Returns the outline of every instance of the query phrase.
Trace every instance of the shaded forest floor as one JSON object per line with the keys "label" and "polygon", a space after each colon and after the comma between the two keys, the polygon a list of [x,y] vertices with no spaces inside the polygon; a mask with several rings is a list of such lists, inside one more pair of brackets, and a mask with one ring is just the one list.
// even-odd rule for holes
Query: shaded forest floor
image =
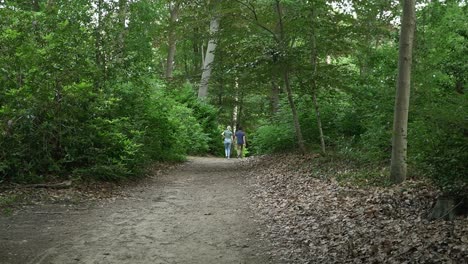
{"label": "shaded forest floor", "polygon": [[61,190],[31,190],[26,196],[36,195],[35,203],[29,203],[10,212],[9,216],[0,216],[0,259],[2,264],[89,264],[93,263],[106,264],[126,263],[135,264],[192,263],[196,264],[243,263],[274,263],[266,253],[272,251],[268,249],[268,243],[261,241],[259,227],[249,206],[249,197],[246,187],[246,173],[238,160],[227,160],[219,158],[192,158],[187,162],[163,172],[153,172],[151,176],[133,185],[118,186],[106,184],[80,190],[73,189]]}
{"label": "shaded forest floor", "polygon": [[[426,216],[438,194],[427,182],[411,180],[395,187],[376,187],[385,185],[385,171],[376,170],[372,172],[340,159],[324,158],[314,154],[304,156],[289,154],[243,159],[191,158],[187,163],[172,168],[154,169],[149,177],[138,182],[119,186],[115,184],[83,185],[64,190],[32,189],[0,190],[0,206],[3,211],[0,221],[0,259],[4,264],[43,263],[250,263],[254,264],[273,263],[468,263],[468,218],[459,217],[454,221],[427,221]],[[8,202],[15,206],[5,206]]]}
{"label": "shaded forest floor", "polygon": [[274,241],[280,263],[468,263],[468,218],[460,216],[453,221],[434,220],[429,222],[426,218],[439,193],[426,182],[408,179],[404,184],[396,186],[378,187],[385,184],[386,172],[366,169],[344,161],[331,158],[323,158],[316,154],[304,156],[288,154],[262,158],[250,161],[251,177],[255,181],[252,193],[256,208],[268,229],[267,239]]}

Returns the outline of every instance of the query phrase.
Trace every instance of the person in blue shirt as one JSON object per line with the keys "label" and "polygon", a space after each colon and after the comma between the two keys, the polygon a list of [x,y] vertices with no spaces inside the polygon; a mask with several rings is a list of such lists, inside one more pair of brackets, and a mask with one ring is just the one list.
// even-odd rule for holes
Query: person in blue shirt
{"label": "person in blue shirt", "polygon": [[245,148],[246,143],[245,132],[243,132],[241,127],[239,127],[235,134],[234,138],[236,139],[236,146],[237,158],[242,158],[243,156],[244,146]]}
{"label": "person in blue shirt", "polygon": [[224,139],[225,152],[225,156],[228,160],[230,158],[231,152],[231,147],[233,140],[233,133],[230,126],[227,126],[226,130],[220,135],[222,135]]}

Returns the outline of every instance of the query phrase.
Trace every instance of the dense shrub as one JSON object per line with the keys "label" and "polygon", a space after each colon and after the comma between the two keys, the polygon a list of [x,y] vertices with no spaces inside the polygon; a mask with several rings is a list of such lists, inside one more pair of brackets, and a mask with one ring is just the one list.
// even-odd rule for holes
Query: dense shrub
{"label": "dense shrub", "polygon": [[[138,175],[147,163],[154,160],[181,160],[188,154],[207,152],[209,138],[193,113],[192,109],[171,97],[160,83],[152,82],[114,84],[106,93],[93,91],[92,85],[84,83],[64,87],[60,102],[53,97],[48,100],[22,94],[30,91],[23,89],[9,95],[9,99],[0,112],[4,132],[0,139],[1,152],[0,171],[2,178],[17,181],[40,181],[45,176],[64,177],[72,174],[84,177],[90,177],[112,180]],[[193,94],[190,100],[195,100]]]}
{"label": "dense shrub", "polygon": [[183,160],[187,154],[204,153],[208,151],[215,118],[215,110],[199,102],[190,87],[167,88],[165,84],[155,79],[154,51],[152,42],[155,38],[156,28],[153,17],[155,5],[147,1],[129,2],[128,16],[124,30],[116,14],[121,10],[109,2],[95,7],[87,1],[56,1],[42,5],[23,4],[13,1],[0,6],[0,49],[2,54],[0,61],[0,181],[32,182],[41,181],[46,177],[64,178],[71,175],[84,178],[90,177],[111,180],[139,175],[147,163],[156,160]]}
{"label": "dense shrub", "polygon": [[194,87],[190,83],[186,83],[181,86],[171,89],[171,95],[178,103],[182,104],[192,110],[190,115],[195,118],[196,124],[194,128],[188,127],[188,133],[190,133],[191,137],[195,144],[188,150],[188,154],[195,154],[208,153],[215,154],[220,147],[219,140],[220,131],[218,128],[218,116],[216,108],[204,101],[197,98]]}
{"label": "dense shrub", "polygon": [[253,151],[258,154],[264,154],[290,150],[296,145],[294,136],[294,129],[292,125],[287,123],[281,124],[265,124],[259,127],[252,136],[251,142]]}
{"label": "dense shrub", "polygon": [[468,154],[468,138],[467,134],[468,128],[466,121],[466,112],[462,106],[467,99],[467,95],[460,95],[441,94],[433,99],[425,98],[426,105],[415,111],[415,119],[410,123],[409,138],[411,155],[409,156],[412,166],[427,175],[446,193],[459,194],[467,191],[468,185],[468,177],[466,177]]}
{"label": "dense shrub", "polygon": [[256,154],[262,154],[280,152],[294,149],[297,145],[295,136],[294,127],[292,120],[292,115],[287,101],[283,98],[280,103],[279,109],[275,116],[269,120],[261,121],[257,129],[249,136],[250,140],[248,140],[250,150]]}

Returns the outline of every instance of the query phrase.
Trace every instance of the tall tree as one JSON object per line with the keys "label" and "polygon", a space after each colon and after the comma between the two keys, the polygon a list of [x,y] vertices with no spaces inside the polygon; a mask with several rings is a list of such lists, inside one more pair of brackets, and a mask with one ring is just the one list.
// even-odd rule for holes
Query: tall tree
{"label": "tall tree", "polygon": [[[305,148],[303,136],[298,116],[297,111],[293,98],[293,94],[290,81],[289,70],[289,63],[286,59],[282,59],[282,74],[287,94],[288,101],[290,105],[293,117],[293,119],[297,140],[298,145],[301,152],[305,154]],[[286,38],[284,29],[283,20],[282,7],[279,0],[276,0],[276,10],[278,15],[278,19],[280,34],[280,48],[282,53],[288,54],[287,47]]]}
{"label": "tall tree", "polygon": [[357,40],[354,45],[356,49],[355,52],[360,74],[363,79],[367,78],[371,71],[372,67],[372,57],[377,47],[386,41],[384,40],[389,37],[392,29],[391,23],[398,15],[398,1],[378,0],[351,0],[355,17],[353,31],[355,31],[356,36],[353,38]]}
{"label": "tall tree", "polygon": [[168,78],[172,78],[173,69],[174,65],[174,59],[176,51],[176,22],[177,22],[180,3],[174,1],[170,1],[169,6],[170,17],[169,22],[168,45],[168,52],[167,56],[166,65],[165,77]]}
{"label": "tall tree", "polygon": [[407,169],[407,138],[408,116],[411,75],[412,53],[414,33],[415,29],[415,0],[404,0],[399,44],[399,54],[398,73],[396,93],[394,113],[394,121],[392,147],[391,168],[390,180],[394,183],[401,183],[406,179]]}
{"label": "tall tree", "polygon": [[123,64],[125,57],[125,42],[126,34],[127,28],[126,30],[128,19],[128,5],[127,0],[119,0],[118,5],[118,16],[119,32],[117,38],[117,57],[116,59],[117,63]]}
{"label": "tall tree", "polygon": [[208,43],[207,48],[204,59],[201,79],[198,92],[198,98],[203,99],[207,97],[208,93],[208,85],[211,75],[212,68],[212,64],[214,61],[215,52],[217,43],[216,36],[219,29],[220,17],[216,9],[216,4],[213,9],[214,9],[214,13],[211,19],[210,24],[210,39]]}
{"label": "tall tree", "polygon": [[319,107],[317,100],[317,74],[318,56],[316,40],[316,35],[315,28],[317,24],[315,17],[316,11],[315,13],[315,8],[312,8],[311,13],[311,58],[312,73],[311,86],[312,97],[316,115],[317,125],[319,132],[321,147],[322,153],[325,154],[326,152],[325,142],[320,114]]}

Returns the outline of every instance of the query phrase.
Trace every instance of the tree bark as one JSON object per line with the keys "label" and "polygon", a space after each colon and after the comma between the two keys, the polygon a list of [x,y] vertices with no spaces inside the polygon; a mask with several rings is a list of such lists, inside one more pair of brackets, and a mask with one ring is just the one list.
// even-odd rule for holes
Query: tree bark
{"label": "tree bark", "polygon": [[279,108],[279,95],[280,91],[279,87],[273,79],[271,82],[271,85],[272,83],[270,102],[271,106],[271,111],[272,115],[278,112]]}
{"label": "tree bark", "polygon": [[97,24],[95,30],[95,56],[96,64],[99,70],[99,74],[96,77],[94,86],[97,91],[107,79],[106,66],[106,60],[103,51],[104,48],[103,45],[102,26],[103,22],[102,19],[102,15],[103,11],[102,10],[103,0],[97,0]]}
{"label": "tree bark", "polygon": [[117,41],[118,49],[117,51],[118,53],[116,57],[116,62],[119,64],[123,64],[125,59],[125,47],[126,29],[128,8],[127,1],[129,0],[119,0],[118,5],[119,8],[118,13],[119,32]]}
{"label": "tree bark", "polygon": [[242,91],[240,91],[240,98],[238,104],[238,110],[237,125],[238,125],[242,127],[244,126],[243,119],[244,121],[244,115],[243,117],[244,109],[244,92]]}
{"label": "tree bark", "polygon": [[238,122],[239,112],[239,89],[238,80],[236,76],[235,81],[234,90],[235,88],[234,95],[234,100],[233,111],[232,115],[231,126],[233,129],[233,131],[236,131],[237,126]]}
{"label": "tree bark", "polygon": [[436,220],[440,219],[449,220],[453,220],[455,217],[455,212],[454,210],[456,206],[455,203],[454,199],[451,197],[446,196],[442,196],[437,199],[435,206],[432,209],[432,210],[428,216],[429,220]]}
{"label": "tree bark", "polygon": [[293,98],[292,91],[292,89],[290,85],[289,76],[289,71],[285,65],[283,72],[284,81],[287,94],[288,101],[292,112],[294,125],[299,149],[304,155],[306,152],[302,133],[300,124],[297,112]]}
{"label": "tree bark", "polygon": [[[294,125],[299,149],[303,154],[306,152],[303,137],[299,120],[298,116],[293,97],[292,90],[290,83],[289,76],[289,69],[287,61],[282,61],[282,73],[285,86],[287,94],[288,101],[292,112]],[[282,19],[282,13],[280,3],[278,0],[276,0],[276,10],[278,15],[279,21],[280,37],[280,41],[281,51],[286,53],[286,44],[285,46],[286,41],[284,31],[284,27]]]}
{"label": "tree bark", "polygon": [[315,110],[320,139],[322,153],[325,154],[326,150],[324,136],[323,132],[319,107],[317,100],[317,80],[316,82],[317,74],[317,70],[318,60],[316,40],[314,24],[315,22],[315,13],[313,9],[311,15],[312,19],[311,36],[311,43],[312,49],[311,53],[312,75],[311,86],[313,103]]}
{"label": "tree bark", "polygon": [[169,30],[168,43],[168,51],[166,67],[165,77],[169,79],[173,76],[174,61],[176,50],[176,30],[175,25],[178,19],[179,3],[177,3],[171,2],[170,5],[169,9],[170,13]]}
{"label": "tree bark", "polygon": [[218,32],[220,19],[219,16],[214,16],[210,23],[210,32],[211,38],[208,43],[207,49],[204,60],[203,66],[203,70],[198,93],[198,98],[203,99],[207,98],[208,92],[208,84],[211,76],[212,64],[214,60],[214,54],[216,47],[216,40],[214,35]]}
{"label": "tree bark", "polygon": [[410,90],[412,55],[412,50],[415,26],[415,0],[403,0],[403,9],[402,22],[400,36],[398,73],[396,94],[394,114],[394,121],[392,145],[391,170],[390,178],[393,183],[401,183],[406,179],[407,167],[406,159],[407,155],[407,135],[408,115]]}
{"label": "tree bark", "polygon": [[321,150],[323,154],[326,154],[326,148],[323,131],[321,121],[320,111],[319,108],[316,95],[316,93],[315,89],[312,93],[313,102],[316,114],[318,130],[319,130],[319,133],[321,145]]}

